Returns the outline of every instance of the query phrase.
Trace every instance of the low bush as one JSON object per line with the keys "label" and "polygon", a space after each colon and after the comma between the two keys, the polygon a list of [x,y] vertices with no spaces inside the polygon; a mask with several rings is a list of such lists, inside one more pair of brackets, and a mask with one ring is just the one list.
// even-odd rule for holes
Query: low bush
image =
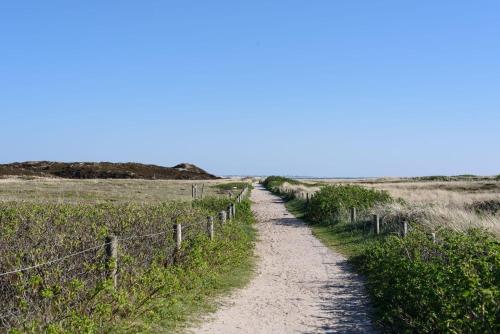
{"label": "low bush", "polygon": [[355,185],[335,185],[333,186],[325,186],[313,196],[306,210],[306,217],[309,221],[317,223],[334,222],[344,219],[348,209],[354,207],[361,212],[370,208],[376,204],[388,202],[392,200],[389,194],[385,191],[381,191],[370,189]]}
{"label": "low bush", "polygon": [[265,188],[271,191],[276,192],[280,186],[281,186],[285,183],[296,185],[300,184],[300,182],[296,180],[289,178],[278,176],[269,176],[262,183]]}
{"label": "low bush", "polygon": [[[116,205],[0,203],[0,274],[48,262],[48,265],[0,276],[0,332],[47,332],[51,333],[108,332],[120,327],[120,331],[141,332],[138,327],[166,321],[167,327],[186,315],[183,310],[185,301],[196,303],[203,300],[203,296],[224,287],[223,276],[233,271],[248,259],[252,251],[252,215],[248,199],[237,205],[237,218],[230,223],[223,225],[216,221],[214,242],[208,239],[206,231],[207,215],[215,216],[229,204],[228,198],[208,198],[192,202],[173,202],[153,204],[132,204]],[[109,264],[105,263],[104,237],[111,234],[118,235],[118,285],[115,290],[111,280],[105,277]],[[183,223],[183,249],[176,253],[172,226],[174,222]],[[191,291],[196,295],[189,300]],[[174,257],[180,260],[173,264]],[[124,328],[120,326],[130,321]]]}
{"label": "low bush", "polygon": [[378,242],[371,243],[363,253],[353,261],[367,278],[367,285],[376,309],[379,322],[387,329],[393,332],[404,333],[500,333],[500,244],[494,237],[480,230],[471,230],[466,233],[454,232],[450,230],[441,231],[438,242],[434,243],[425,233],[415,230],[405,238],[390,236],[384,238]]}

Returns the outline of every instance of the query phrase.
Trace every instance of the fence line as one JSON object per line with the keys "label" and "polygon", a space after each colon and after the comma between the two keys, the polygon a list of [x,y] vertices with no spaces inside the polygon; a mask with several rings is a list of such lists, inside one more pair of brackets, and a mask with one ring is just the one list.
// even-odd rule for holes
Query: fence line
{"label": "fence line", "polygon": [[[278,193],[286,196],[290,198],[294,198],[303,201],[308,205],[313,198],[314,194],[305,193],[305,195],[303,191],[297,191],[291,188],[280,186],[278,189]],[[363,222],[367,223],[372,225],[373,234],[380,235],[382,230],[382,226],[387,225],[383,223],[383,218],[377,214],[373,214],[371,219],[364,219]],[[390,233],[395,233],[404,238],[411,232],[411,226],[409,222],[403,219],[396,222],[397,228],[393,231],[387,231]],[[346,210],[347,219],[350,223],[354,224],[360,221],[359,216],[360,211],[355,207],[351,207]],[[436,232],[431,232],[430,236],[435,243],[436,241]]]}
{"label": "fence line", "polygon": [[104,243],[100,245],[93,247],[74,253],[64,256],[60,258],[51,260],[44,263],[38,264],[32,266],[14,270],[8,272],[0,273],[0,277],[5,276],[11,274],[22,272],[38,268],[44,266],[63,261],[63,260],[79,255],[107,246],[110,243]]}
{"label": "fence line", "polygon": [[[88,287],[93,287],[110,279],[114,288],[129,286],[140,274],[156,264],[168,265],[177,263],[183,259],[181,246],[184,241],[193,239],[198,235],[206,235],[209,240],[214,241],[216,228],[213,223],[217,220],[221,224],[225,224],[235,217],[237,203],[241,203],[247,194],[249,187],[245,188],[231,199],[231,205],[224,210],[224,220],[214,217],[194,218],[198,221],[192,221],[185,224],[178,223],[173,219],[174,227],[165,221],[165,228],[160,231],[138,235],[122,236],[108,235],[104,243],[91,247],[41,263],[0,273],[0,295],[5,303],[0,309],[0,333],[11,328],[16,328],[25,322],[38,316],[49,304],[40,299],[39,292],[34,290],[30,287],[30,281],[34,274],[39,274],[45,279],[50,279],[66,290],[66,284],[75,278],[82,279]],[[18,306],[16,300],[19,293],[17,289],[20,286],[28,286],[22,296],[30,306],[29,310]],[[72,305],[79,305],[85,302],[85,292],[73,298]],[[44,267],[43,271],[38,271],[27,275],[9,276],[21,273],[27,273],[40,267]],[[51,315],[43,321],[49,323],[54,320]],[[154,237],[165,235],[162,239]],[[135,259],[131,263],[129,257]],[[60,263],[69,259],[74,260]],[[144,242],[148,238],[154,238]]]}
{"label": "fence line", "polygon": [[146,238],[168,233],[167,231],[161,231],[163,232],[158,232],[144,235],[132,236],[123,238],[119,238],[116,240],[121,241],[126,241],[130,240]]}
{"label": "fence line", "polygon": [[[21,272],[29,271],[30,270],[60,262],[72,257],[86,253],[95,250],[108,246],[112,242],[105,242],[103,244],[85,249],[59,258],[47,261],[43,263],[38,264],[23,268],[13,270],[8,272],[0,273],[0,277]],[[158,235],[170,233],[170,231],[165,230],[165,231],[142,235],[133,236],[115,239],[118,241],[126,241],[136,239],[146,238]],[[228,208],[228,212],[227,219],[231,220],[231,218],[236,214],[234,202],[233,204],[232,202]],[[236,198],[236,202],[240,202],[246,194],[248,187],[245,187]],[[182,226],[183,229],[198,225],[193,223],[186,225]],[[197,190],[197,185],[193,185],[193,195]],[[226,219],[222,222],[225,223]]]}

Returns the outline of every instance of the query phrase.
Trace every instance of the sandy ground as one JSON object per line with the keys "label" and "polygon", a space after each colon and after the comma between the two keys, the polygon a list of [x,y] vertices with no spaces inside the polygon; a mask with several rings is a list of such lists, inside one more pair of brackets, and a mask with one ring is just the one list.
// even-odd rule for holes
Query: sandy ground
{"label": "sandy ground", "polygon": [[302,222],[291,215],[286,209],[281,199],[258,187],[252,192],[253,210],[258,220],[257,228],[259,237],[256,247],[256,253],[259,258],[256,275],[248,286],[223,299],[219,310],[208,317],[199,327],[189,330],[190,333],[375,333],[368,316],[369,309],[360,278],[351,272],[344,257],[326,248],[311,233],[310,229]]}

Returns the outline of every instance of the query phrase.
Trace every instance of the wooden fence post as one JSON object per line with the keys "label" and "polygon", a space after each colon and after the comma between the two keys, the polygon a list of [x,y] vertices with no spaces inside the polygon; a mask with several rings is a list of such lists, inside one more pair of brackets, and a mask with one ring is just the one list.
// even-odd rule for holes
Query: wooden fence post
{"label": "wooden fence post", "polygon": [[234,219],[236,216],[236,205],[237,204],[233,203],[231,205],[232,211],[232,215]]}
{"label": "wooden fence post", "polygon": [[174,254],[174,263],[178,263],[180,259],[180,254],[182,243],[182,225],[179,223],[177,223],[173,225],[173,237],[176,244]]}
{"label": "wooden fence post", "polygon": [[431,233],[431,235],[433,243],[436,243],[436,233],[432,232],[434,233]]}
{"label": "wooden fence post", "polygon": [[219,213],[220,221],[221,219],[221,223],[223,226],[226,222],[226,211],[222,211]]}
{"label": "wooden fence post", "polygon": [[118,288],[117,287],[117,276],[118,266],[117,257],[118,239],[115,235],[111,235],[105,238],[106,247],[105,245],[106,259],[107,278],[112,280],[114,289]]}
{"label": "wooden fence post", "polygon": [[356,209],[354,206],[352,209],[351,207],[350,216],[351,223],[355,223],[356,221]]}
{"label": "wooden fence post", "polygon": [[404,221],[401,223],[402,227],[402,237],[406,237],[408,233],[408,225],[406,221]]}
{"label": "wooden fence post", "polygon": [[380,218],[378,214],[374,214],[373,217],[373,223],[374,231],[376,235],[380,234]]}
{"label": "wooden fence post", "polygon": [[231,220],[233,218],[232,215],[232,206],[230,203],[227,208],[227,216],[228,220]]}
{"label": "wooden fence post", "polygon": [[211,216],[209,216],[207,220],[207,229],[208,235],[211,241],[212,240],[214,239],[214,218]]}
{"label": "wooden fence post", "polygon": [[196,185],[192,184],[192,198],[194,201],[195,197],[195,186]]}

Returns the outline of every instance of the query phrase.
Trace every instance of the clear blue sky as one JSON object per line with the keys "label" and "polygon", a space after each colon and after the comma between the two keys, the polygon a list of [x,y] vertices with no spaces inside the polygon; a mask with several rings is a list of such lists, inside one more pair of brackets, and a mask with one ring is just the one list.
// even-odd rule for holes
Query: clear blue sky
{"label": "clear blue sky", "polygon": [[461,173],[500,174],[500,1],[494,1],[222,1],[50,1],[1,1],[0,6],[0,162],[33,160],[88,161],[134,161],[167,165],[190,161],[216,174],[281,174],[327,176],[363,176],[457,174]]}

